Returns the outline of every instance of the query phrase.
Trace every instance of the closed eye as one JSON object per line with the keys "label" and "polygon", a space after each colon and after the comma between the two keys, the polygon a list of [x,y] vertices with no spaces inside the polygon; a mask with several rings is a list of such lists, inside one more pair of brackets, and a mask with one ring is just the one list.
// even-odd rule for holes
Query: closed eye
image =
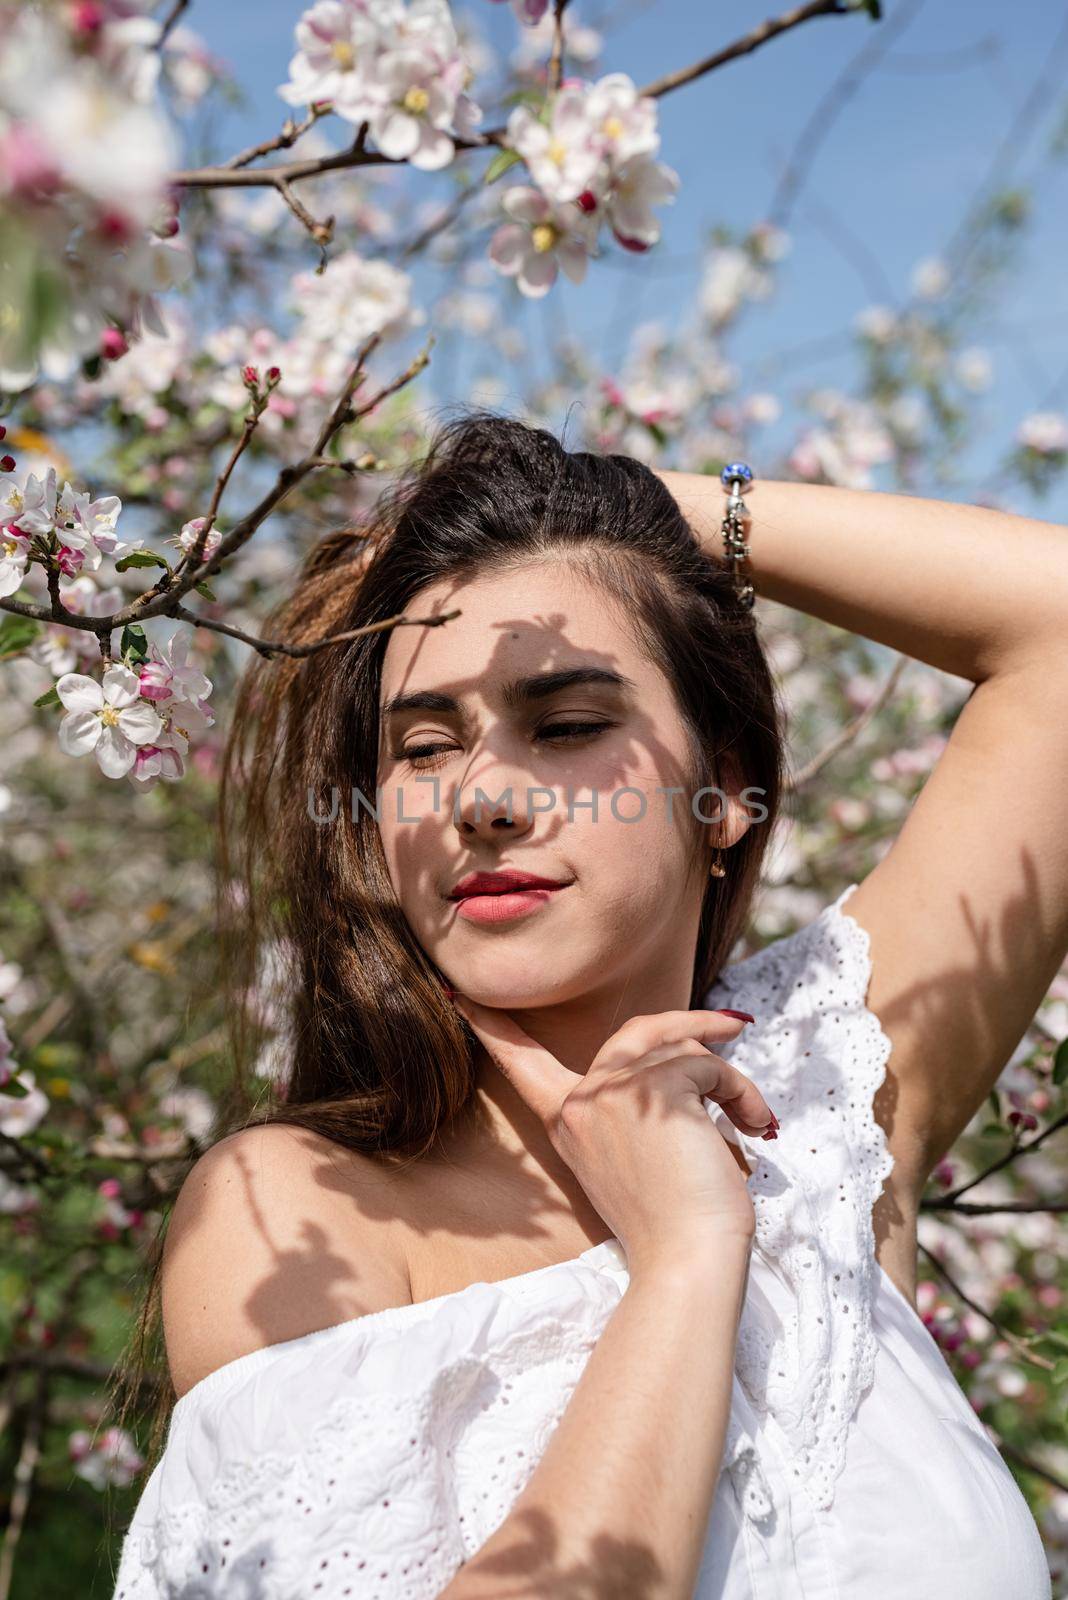
{"label": "closed eye", "polygon": [[[538,741],[549,740],[555,743],[577,742],[584,739],[594,738],[617,724],[601,720],[600,722],[576,722],[549,724],[536,731],[535,737]],[[394,759],[407,759],[411,765],[434,763],[435,758],[443,759],[445,755],[457,747],[440,743],[426,743],[407,747],[395,752]]]}

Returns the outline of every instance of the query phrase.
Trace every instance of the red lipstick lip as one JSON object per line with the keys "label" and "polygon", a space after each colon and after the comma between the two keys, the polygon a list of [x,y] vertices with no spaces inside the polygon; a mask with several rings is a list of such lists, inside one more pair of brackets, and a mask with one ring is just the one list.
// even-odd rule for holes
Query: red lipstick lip
{"label": "red lipstick lip", "polygon": [[533,889],[553,889],[567,886],[572,880],[563,881],[550,879],[529,873],[506,869],[496,872],[479,872],[467,875],[457,883],[446,898],[455,901],[478,895],[494,895]]}

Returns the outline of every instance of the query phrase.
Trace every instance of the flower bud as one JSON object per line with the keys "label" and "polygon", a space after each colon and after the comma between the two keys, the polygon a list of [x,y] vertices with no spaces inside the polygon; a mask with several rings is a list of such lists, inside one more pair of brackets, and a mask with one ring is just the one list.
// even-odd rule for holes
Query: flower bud
{"label": "flower bud", "polygon": [[124,334],[119,329],[110,327],[103,330],[100,340],[100,355],[107,360],[115,360],[127,353],[129,346]]}
{"label": "flower bud", "polygon": [[276,366],[272,366],[267,369],[266,375],[267,387],[272,388],[276,386],[280,380],[281,376],[281,369]]}
{"label": "flower bud", "polygon": [[243,381],[246,387],[253,390],[258,389],[260,381],[258,369],[252,365],[245,365],[242,370],[242,375]]}
{"label": "flower bud", "polygon": [[14,470],[16,465],[15,458],[9,454],[5,454],[0,460],[0,469],[4,472],[10,472]]}

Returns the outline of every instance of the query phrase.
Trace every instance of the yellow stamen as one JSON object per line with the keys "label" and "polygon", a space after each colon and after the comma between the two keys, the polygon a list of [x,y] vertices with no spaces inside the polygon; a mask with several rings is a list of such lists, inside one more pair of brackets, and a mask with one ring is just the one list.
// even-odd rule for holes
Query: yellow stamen
{"label": "yellow stamen", "polygon": [[550,159],[558,166],[562,166],[567,156],[567,145],[558,138],[553,138],[547,148],[547,153]]}
{"label": "yellow stamen", "polygon": [[533,246],[536,252],[544,253],[553,249],[558,236],[557,229],[550,223],[544,222],[537,225],[532,229],[531,236]]}
{"label": "yellow stamen", "polygon": [[608,137],[612,139],[616,139],[620,137],[624,131],[624,126],[621,120],[615,115],[611,115],[605,121],[603,125],[603,130]]}
{"label": "yellow stamen", "polygon": [[332,42],[331,47],[331,54],[336,63],[344,70],[352,68],[355,63],[355,51],[353,45],[348,41],[339,39]]}
{"label": "yellow stamen", "polygon": [[420,86],[414,85],[407,90],[403,100],[404,108],[415,115],[419,115],[426,111],[429,103],[429,96],[427,91]]}
{"label": "yellow stamen", "polygon": [[117,726],[119,722],[119,713],[117,709],[110,705],[105,705],[100,714],[100,718],[105,727],[111,727]]}

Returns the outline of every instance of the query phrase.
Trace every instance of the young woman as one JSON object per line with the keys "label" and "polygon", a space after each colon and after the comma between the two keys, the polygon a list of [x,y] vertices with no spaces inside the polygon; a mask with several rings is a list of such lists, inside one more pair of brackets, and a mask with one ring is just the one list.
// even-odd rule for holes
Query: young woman
{"label": "young woman", "polygon": [[749,572],[756,589],[975,683],[940,762],[886,856],[798,931],[732,964],[779,808],[784,767],[782,714],[757,631],[718,541],[724,501],[718,481],[564,449],[549,433],[480,412],[443,427],[427,459],[380,505],[374,527],[327,538],[269,631],[300,642],[371,629],[302,659],[254,663],[236,705],[223,803],[224,900],[286,975],[293,1008],[284,1091],[266,1121],[236,1128],[198,1160],[181,1188],[162,1255],[162,1319],[177,1404],[123,1545],[114,1597],[473,1597],[576,1595],[662,1600],[1044,1600],[1051,1581],[1028,1505],[914,1308],[918,1208],[928,1174],[976,1112],[1023,1034],[1068,948],[1066,536],[1060,527],[975,508],[837,488],[756,482],[749,491]]}

